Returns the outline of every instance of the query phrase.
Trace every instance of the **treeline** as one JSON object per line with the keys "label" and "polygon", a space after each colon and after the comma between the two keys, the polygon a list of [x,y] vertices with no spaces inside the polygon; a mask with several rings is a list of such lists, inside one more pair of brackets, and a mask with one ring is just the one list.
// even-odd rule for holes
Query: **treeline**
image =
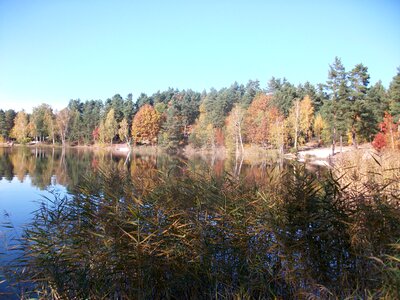
{"label": "treeline", "polygon": [[285,79],[272,78],[264,89],[258,81],[250,81],[245,85],[234,82],[230,87],[200,92],[185,90],[169,89],[149,96],[143,93],[134,102],[131,93],[124,98],[118,94],[107,100],[71,100],[66,108],[55,112],[49,104],[43,104],[33,108],[31,115],[24,111],[0,110],[0,138],[4,141],[14,140],[20,143],[27,143],[32,141],[76,145],[100,143],[109,144],[120,142],[131,144],[157,144],[171,150],[190,143],[194,148],[207,148],[223,146],[237,154],[243,153],[245,143],[257,144],[265,148],[285,149],[298,147],[311,142],[319,145],[354,144],[373,141],[373,145],[379,149],[386,147],[397,148],[400,144],[399,130],[400,106],[400,67],[387,90],[380,81],[371,86],[368,68],[362,64],[358,64],[347,72],[340,59],[336,57],[329,69],[327,82],[315,85],[308,82],[296,86]]}

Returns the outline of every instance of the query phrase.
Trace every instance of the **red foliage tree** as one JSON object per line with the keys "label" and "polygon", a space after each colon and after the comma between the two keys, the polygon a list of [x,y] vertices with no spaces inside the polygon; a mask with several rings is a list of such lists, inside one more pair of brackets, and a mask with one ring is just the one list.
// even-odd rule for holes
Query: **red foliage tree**
{"label": "red foliage tree", "polygon": [[215,131],[215,142],[217,146],[223,146],[224,144],[224,134],[221,128],[216,128]]}
{"label": "red foliage tree", "polygon": [[384,133],[380,132],[375,137],[372,143],[372,145],[377,151],[381,151],[382,149],[386,147],[386,137]]}
{"label": "red foliage tree", "polygon": [[97,127],[93,130],[92,135],[95,142],[99,139],[100,133],[99,127]]}
{"label": "red foliage tree", "polygon": [[[395,149],[399,144],[399,124],[394,122],[392,115],[386,112],[385,113],[383,121],[379,125],[379,127],[381,132],[377,134],[374,140],[378,138],[378,140],[382,140],[384,137],[385,141],[385,146],[389,144],[392,149]],[[379,137],[377,136],[380,135]]]}

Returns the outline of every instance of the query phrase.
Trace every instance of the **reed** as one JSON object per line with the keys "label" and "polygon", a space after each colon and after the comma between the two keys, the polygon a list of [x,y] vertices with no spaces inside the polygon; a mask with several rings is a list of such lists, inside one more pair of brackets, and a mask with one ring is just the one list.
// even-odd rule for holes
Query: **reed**
{"label": "reed", "polygon": [[[333,172],[321,181],[301,165],[293,165],[290,169],[266,171],[263,184],[254,185],[227,174],[220,177],[183,170],[177,174],[159,173],[143,178],[132,177],[132,172],[112,168],[99,170],[97,174],[86,178],[73,193],[65,197],[55,194],[52,199],[45,199],[41,207],[34,214],[34,221],[26,228],[20,243],[21,256],[8,267],[8,275],[15,280],[23,298],[68,299],[297,299],[394,298],[398,297],[400,217],[397,194],[390,192],[391,187],[384,182],[370,181],[367,190],[343,183],[344,176],[338,176]],[[379,184],[380,190],[373,190],[373,184]]]}

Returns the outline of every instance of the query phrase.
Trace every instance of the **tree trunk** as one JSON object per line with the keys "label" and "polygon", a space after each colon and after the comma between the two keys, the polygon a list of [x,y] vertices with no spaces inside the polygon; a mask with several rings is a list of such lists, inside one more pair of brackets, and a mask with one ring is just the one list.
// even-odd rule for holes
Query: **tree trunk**
{"label": "tree trunk", "polygon": [[340,153],[344,152],[343,151],[343,148],[342,135],[340,135]]}
{"label": "tree trunk", "polygon": [[352,127],[352,143],[354,148],[357,149],[358,147],[356,139],[356,134],[355,129],[356,128]]}
{"label": "tree trunk", "polygon": [[395,149],[394,142],[393,130],[393,126],[394,125],[390,124],[390,129],[391,145],[393,150]]}
{"label": "tree trunk", "polygon": [[297,153],[298,147],[298,138],[299,116],[299,102],[297,99],[296,104],[296,108],[295,125],[295,136],[294,147]]}
{"label": "tree trunk", "polygon": [[280,128],[281,126],[280,135],[280,153],[282,157],[284,153],[284,125],[283,121],[281,121]]}
{"label": "tree trunk", "polygon": [[241,134],[241,127],[239,122],[238,129],[238,133],[241,149],[241,154],[243,157],[244,152],[244,148]]}
{"label": "tree trunk", "polygon": [[236,132],[235,134],[235,153],[236,159],[238,158],[239,154],[239,147],[238,136]]}
{"label": "tree trunk", "polygon": [[333,127],[332,144],[332,155],[336,154],[335,153],[336,136],[336,113],[334,113]]}

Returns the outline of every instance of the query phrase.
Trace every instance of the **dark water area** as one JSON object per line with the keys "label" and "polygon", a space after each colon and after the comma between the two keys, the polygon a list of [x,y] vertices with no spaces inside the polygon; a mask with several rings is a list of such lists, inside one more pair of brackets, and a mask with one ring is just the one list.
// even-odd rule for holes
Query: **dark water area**
{"label": "dark water area", "polygon": [[269,159],[255,163],[230,159],[225,160],[197,158],[188,159],[165,155],[130,155],[79,149],[0,148],[1,263],[2,267],[0,293],[10,299],[28,298],[63,299],[152,299],[283,298],[328,298],[397,296],[400,277],[396,260],[400,235],[400,217],[398,207],[392,204],[393,191],[389,196],[376,186],[361,192],[341,185],[329,170]]}

